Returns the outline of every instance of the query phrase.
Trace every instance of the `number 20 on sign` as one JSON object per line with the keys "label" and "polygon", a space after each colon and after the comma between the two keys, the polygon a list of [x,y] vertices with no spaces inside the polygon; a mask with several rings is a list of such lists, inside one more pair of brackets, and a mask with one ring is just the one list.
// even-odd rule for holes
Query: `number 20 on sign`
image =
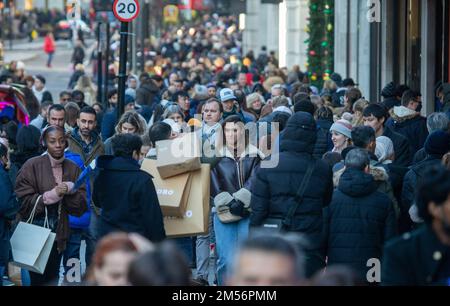
{"label": "number 20 on sign", "polygon": [[117,19],[123,22],[130,22],[136,18],[139,14],[140,7],[138,1],[136,0],[115,0],[113,6],[113,12]]}

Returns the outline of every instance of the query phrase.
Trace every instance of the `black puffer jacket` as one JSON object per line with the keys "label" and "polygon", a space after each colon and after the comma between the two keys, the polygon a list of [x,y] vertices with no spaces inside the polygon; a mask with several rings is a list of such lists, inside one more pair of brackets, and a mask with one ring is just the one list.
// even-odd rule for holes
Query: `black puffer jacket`
{"label": "black puffer jacket", "polygon": [[[20,207],[18,202],[14,193],[13,186],[7,173],[4,169],[2,163],[0,163],[0,266],[6,266],[9,261],[10,242],[9,242],[11,235],[11,229],[9,223],[14,220],[18,211]],[[0,287],[1,285],[1,279],[0,281]]]}
{"label": "black puffer jacket", "polygon": [[394,132],[391,127],[386,126],[384,130],[383,136],[390,138],[394,145],[395,159],[394,164],[398,166],[408,167],[411,163],[412,158],[410,142],[406,137],[401,134]]}
{"label": "black puffer jacket", "polygon": [[118,231],[139,233],[154,243],[165,239],[165,231],[163,221],[163,217],[152,178],[149,174],[141,170],[139,165],[135,160],[118,157],[108,156],[102,156],[98,158],[97,166],[99,173],[94,183],[94,188],[93,199],[97,206],[101,207],[102,211],[99,222],[99,232],[100,236],[104,236],[112,232]]}
{"label": "black puffer jacket", "polygon": [[426,123],[426,118],[422,117],[419,113],[413,111],[403,106],[394,108],[394,112],[392,113],[392,117],[387,122],[387,126],[391,127],[396,132],[402,135],[408,139],[410,146],[410,155],[411,161],[414,156],[416,152],[422,148],[429,134]]}
{"label": "black puffer jacket", "polygon": [[409,210],[414,203],[415,195],[417,184],[427,170],[433,167],[441,165],[442,156],[436,155],[427,155],[429,156],[413,167],[407,172],[403,181],[402,200],[401,206],[402,222],[403,225],[401,229],[403,233],[403,231],[409,231],[412,224],[412,222],[409,216]]}
{"label": "black puffer jacket", "polygon": [[211,172],[211,188],[210,192],[212,198],[223,192],[228,192],[232,194],[244,188],[251,190],[252,183],[252,179],[254,176],[255,170],[259,167],[260,163],[264,156],[262,154],[255,146],[249,146],[247,152],[242,155],[240,159],[235,159],[233,155],[226,149],[223,156]]}
{"label": "black puffer jacket", "polygon": [[423,148],[416,152],[416,154],[414,156],[412,164],[415,165],[426,159],[427,155],[425,148]]}
{"label": "black puffer jacket", "polygon": [[[404,235],[388,242],[384,248],[382,264],[381,278],[383,286],[448,286],[448,275],[445,270],[448,265],[448,259],[450,255],[450,247],[443,244],[439,239],[430,225],[426,225],[415,231]],[[446,273],[447,275],[446,279],[441,279]]]}
{"label": "black puffer jacket", "polygon": [[[322,209],[330,203],[333,190],[332,172],[330,167],[321,160],[316,160],[312,155],[316,139],[317,131],[315,121],[309,113],[298,112],[289,121],[286,128],[281,135],[281,145],[278,166],[270,168],[262,168],[257,172],[252,190],[251,213],[251,225],[256,226],[261,225],[264,219],[268,217],[282,218],[286,216],[291,206],[295,204],[295,197],[307,170],[309,164],[314,163],[315,167],[304,196],[304,200],[298,207],[293,219],[293,223],[290,231],[304,233],[309,240],[313,248],[317,248],[322,231]],[[309,125],[308,129],[301,128]],[[272,159],[277,157],[272,155]]]}
{"label": "black puffer jacket", "polygon": [[377,191],[378,186],[372,175],[353,169],[347,169],[341,177],[338,188],[334,193],[331,204],[325,211],[325,235],[326,251],[328,258],[328,265],[342,264],[351,267],[363,280],[368,270],[366,263],[371,258],[381,258],[384,242],[396,235],[396,220],[392,201],[384,194]]}
{"label": "black puffer jacket", "polygon": [[315,145],[314,150],[313,156],[318,159],[322,159],[323,155],[328,152],[333,148],[333,145],[331,139],[331,134],[330,129],[334,122],[322,119],[318,119],[320,120],[317,120],[318,131],[317,136],[317,141]]}

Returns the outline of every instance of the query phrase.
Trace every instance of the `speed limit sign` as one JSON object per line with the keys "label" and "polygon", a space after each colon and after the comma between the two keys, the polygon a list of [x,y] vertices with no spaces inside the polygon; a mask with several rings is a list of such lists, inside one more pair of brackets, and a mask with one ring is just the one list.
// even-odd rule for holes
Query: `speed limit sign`
{"label": "speed limit sign", "polygon": [[138,16],[140,8],[139,4],[137,0],[115,0],[113,6],[113,12],[117,19],[123,22],[130,22],[136,18]]}

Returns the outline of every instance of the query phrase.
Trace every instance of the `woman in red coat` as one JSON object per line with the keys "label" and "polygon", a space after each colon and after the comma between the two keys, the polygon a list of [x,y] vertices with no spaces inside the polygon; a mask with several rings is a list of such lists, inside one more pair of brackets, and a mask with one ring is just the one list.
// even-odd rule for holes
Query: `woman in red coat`
{"label": "woman in red coat", "polygon": [[54,37],[52,32],[48,32],[45,38],[44,43],[44,50],[48,55],[47,67],[51,68],[51,64],[53,57],[53,55],[55,51],[55,42]]}

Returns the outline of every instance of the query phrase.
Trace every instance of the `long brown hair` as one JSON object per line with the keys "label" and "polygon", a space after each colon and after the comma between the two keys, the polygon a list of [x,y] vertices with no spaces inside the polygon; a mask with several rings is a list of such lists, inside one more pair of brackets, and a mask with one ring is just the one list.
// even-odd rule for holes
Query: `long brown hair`
{"label": "long brown hair", "polygon": [[141,137],[145,132],[145,128],[144,123],[140,118],[138,113],[134,111],[129,111],[123,114],[115,128],[116,134],[121,134],[122,125],[125,123],[128,123],[132,125],[136,128],[136,134],[140,135]]}

